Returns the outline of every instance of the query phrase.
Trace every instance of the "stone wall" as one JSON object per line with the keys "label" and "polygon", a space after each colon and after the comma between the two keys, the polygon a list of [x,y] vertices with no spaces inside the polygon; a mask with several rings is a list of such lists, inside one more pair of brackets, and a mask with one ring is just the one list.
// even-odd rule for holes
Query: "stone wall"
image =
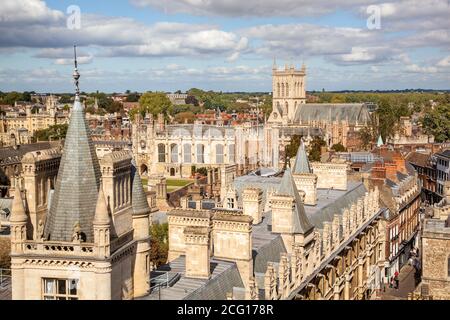
{"label": "stone wall", "polygon": [[433,299],[450,299],[450,280],[449,276],[450,240],[450,228],[443,228],[440,230],[429,230],[426,226],[424,232],[422,239],[423,271],[422,278],[424,283],[429,285],[429,292]]}
{"label": "stone wall", "polygon": [[330,189],[330,188],[340,190],[347,190],[347,177],[348,163],[319,163],[311,163],[312,172],[317,175],[317,188]]}

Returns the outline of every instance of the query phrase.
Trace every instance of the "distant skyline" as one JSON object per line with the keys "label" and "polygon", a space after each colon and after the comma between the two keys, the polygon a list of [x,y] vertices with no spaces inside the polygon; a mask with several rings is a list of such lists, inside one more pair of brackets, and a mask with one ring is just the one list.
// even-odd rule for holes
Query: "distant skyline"
{"label": "distant skyline", "polygon": [[[0,91],[72,92],[73,44],[77,44],[79,52],[80,90],[88,92],[100,91],[113,92],[158,90],[165,91],[187,90],[193,87],[209,90],[232,91],[271,91],[272,60],[276,57],[278,67],[293,63],[299,68],[304,61],[307,67],[307,90],[392,90],[416,88],[450,90],[450,2],[446,0],[409,0],[390,2],[375,0],[339,0],[335,1],[313,0],[213,0],[131,0],[127,1],[3,0],[0,9]],[[74,4],[81,10],[79,21]]]}

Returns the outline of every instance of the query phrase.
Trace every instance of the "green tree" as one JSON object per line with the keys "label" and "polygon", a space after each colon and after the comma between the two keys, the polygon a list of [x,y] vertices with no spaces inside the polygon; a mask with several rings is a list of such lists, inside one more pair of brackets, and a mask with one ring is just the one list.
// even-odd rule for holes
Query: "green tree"
{"label": "green tree", "polygon": [[66,136],[68,128],[68,124],[60,124],[62,125],[58,125],[50,126],[50,127],[46,129],[38,130],[35,132],[34,137],[37,141],[46,141],[64,139]]}
{"label": "green tree", "polygon": [[302,136],[298,135],[294,135],[291,139],[289,144],[285,147],[285,157],[284,168],[286,168],[288,163],[289,163],[290,159],[295,158],[300,145]]}
{"label": "green tree", "polygon": [[150,261],[157,267],[167,262],[168,252],[168,223],[159,224],[155,223],[150,226],[151,244]]}
{"label": "green tree", "polygon": [[313,138],[309,147],[310,151],[309,152],[309,160],[312,161],[320,161],[321,153],[321,148],[324,146],[326,146],[326,142],[320,137],[317,136]]}
{"label": "green tree", "polygon": [[[139,100],[139,94],[135,92],[136,93],[128,93],[128,95],[126,99],[127,102],[138,102]],[[129,91],[128,89],[127,91]]]}
{"label": "green tree", "polygon": [[72,100],[71,96],[69,95],[62,95],[59,100],[59,103],[64,104],[70,104]]}
{"label": "green tree", "polygon": [[143,118],[146,113],[150,113],[156,116],[160,113],[167,114],[168,109],[172,104],[168,97],[167,97],[165,93],[161,92],[154,92],[156,93],[149,92],[145,92],[139,100],[139,107],[135,108],[130,111],[130,118],[134,119],[135,114],[140,113]]}
{"label": "green tree", "polygon": [[15,91],[7,93],[3,99],[3,103],[11,105],[13,105],[16,103],[14,102],[21,101],[22,99],[22,94],[18,92]]}
{"label": "green tree", "polygon": [[432,110],[426,113],[420,120],[420,122],[426,133],[434,136],[436,142],[445,142],[450,141],[450,104],[446,104],[442,105],[439,105]]}
{"label": "green tree", "polygon": [[348,150],[340,143],[336,143],[338,144],[334,144],[331,148],[333,150],[337,152],[344,152]]}

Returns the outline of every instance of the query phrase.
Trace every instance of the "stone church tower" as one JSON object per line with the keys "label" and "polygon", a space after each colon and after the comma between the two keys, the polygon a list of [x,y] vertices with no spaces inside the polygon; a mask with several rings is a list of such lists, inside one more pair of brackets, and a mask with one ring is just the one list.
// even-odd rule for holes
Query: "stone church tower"
{"label": "stone church tower", "polygon": [[118,151],[106,155],[98,162],[83,108],[80,102],[78,86],[79,74],[75,68],[74,76],[77,90],[58,174],[52,196],[48,197],[49,209],[42,218],[43,222],[34,233],[27,232],[27,227],[33,199],[22,196],[23,190],[16,188],[11,220],[12,298],[16,300],[28,299],[37,300],[104,300],[131,299],[148,294],[150,266],[149,261],[150,242],[149,229],[149,217],[150,211],[139,175],[132,161],[131,155],[126,151]]}
{"label": "stone church tower", "polygon": [[295,115],[299,105],[306,103],[306,68],[304,64],[300,70],[298,70],[292,65],[290,66],[286,65],[284,69],[279,69],[274,61],[272,73],[273,111],[268,121],[271,122],[280,122],[287,123],[291,122]]}

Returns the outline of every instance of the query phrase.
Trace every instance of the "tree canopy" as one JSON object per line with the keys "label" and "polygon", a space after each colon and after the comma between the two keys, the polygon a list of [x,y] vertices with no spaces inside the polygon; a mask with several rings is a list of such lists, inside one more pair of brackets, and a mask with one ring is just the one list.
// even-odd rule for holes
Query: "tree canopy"
{"label": "tree canopy", "polygon": [[172,105],[170,100],[164,92],[146,92],[140,97],[139,102],[139,107],[135,108],[130,111],[130,116],[133,120],[136,114],[140,113],[143,118],[147,112],[156,116],[160,113],[167,114],[168,110]]}
{"label": "tree canopy", "polygon": [[434,136],[436,142],[445,142],[450,141],[450,104],[442,104],[444,105],[439,105],[425,114],[420,120],[421,123],[426,133]]}
{"label": "tree canopy", "polygon": [[34,136],[37,141],[51,141],[55,140],[64,139],[66,136],[68,128],[68,124],[62,124],[60,125],[53,125],[46,129],[38,130],[35,132]]}

